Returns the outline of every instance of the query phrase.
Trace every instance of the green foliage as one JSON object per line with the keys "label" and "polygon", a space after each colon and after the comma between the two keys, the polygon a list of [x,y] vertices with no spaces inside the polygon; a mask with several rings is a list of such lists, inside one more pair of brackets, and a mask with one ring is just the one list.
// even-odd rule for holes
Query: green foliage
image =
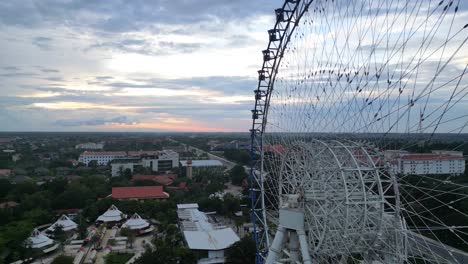
{"label": "green foliage", "polygon": [[7,262],[12,262],[16,260],[25,258],[30,257],[33,253],[31,249],[25,246],[25,242],[32,232],[33,228],[33,223],[27,220],[23,220],[10,223],[4,226],[0,227],[0,248],[5,248],[6,245],[11,252],[7,258]]}
{"label": "green foliage", "polygon": [[157,240],[155,243],[156,250],[147,249],[147,251],[139,258],[135,262],[135,264],[143,264],[166,263],[176,263],[193,264],[197,262],[196,256],[194,255],[192,251],[187,248],[179,246],[174,246],[168,243],[163,240]]}
{"label": "green foliage", "polygon": [[248,175],[243,166],[237,165],[231,169],[229,173],[231,180],[232,184],[237,185],[241,185],[243,180],[247,178],[248,176]]}
{"label": "green foliage", "polygon": [[128,244],[130,248],[133,248],[133,244],[135,240],[136,236],[136,235],[135,231],[131,230],[127,228],[122,228],[120,231],[121,236],[126,236],[128,240],[127,241]]}
{"label": "green foliage", "polygon": [[255,241],[249,236],[245,236],[239,241],[235,243],[229,248],[226,251],[226,258],[227,262],[225,263],[234,264],[255,263],[256,249]]}
{"label": "green foliage", "polygon": [[110,252],[105,258],[105,264],[124,264],[133,257],[133,254],[117,253]]}
{"label": "green foliage", "polygon": [[239,163],[243,165],[248,165],[250,162],[250,155],[248,151],[246,150],[228,149],[224,151],[224,156],[228,159]]}
{"label": "green foliage", "polygon": [[240,199],[229,193],[226,193],[222,199],[217,197],[211,198],[206,198],[200,201],[199,205],[203,210],[208,211],[216,211],[218,214],[223,215],[230,217],[231,216],[236,212],[240,210]]}
{"label": "green foliage", "polygon": [[52,262],[51,264],[73,264],[73,262],[74,258],[70,256],[59,255],[61,256],[56,257]]}
{"label": "green foliage", "polygon": [[0,199],[4,197],[8,194],[12,187],[12,185],[9,180],[5,179],[0,179]]}

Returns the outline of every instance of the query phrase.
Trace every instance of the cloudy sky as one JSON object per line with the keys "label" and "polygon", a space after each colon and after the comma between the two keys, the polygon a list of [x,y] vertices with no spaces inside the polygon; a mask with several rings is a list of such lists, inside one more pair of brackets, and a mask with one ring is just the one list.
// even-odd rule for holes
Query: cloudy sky
{"label": "cloudy sky", "polygon": [[273,26],[274,10],[283,1],[275,0],[151,0],[76,1],[66,0],[3,0],[0,4],[0,131],[246,131],[250,125],[250,112],[253,102],[253,91],[256,85],[256,72],[262,65],[261,51],[267,43],[267,30]]}

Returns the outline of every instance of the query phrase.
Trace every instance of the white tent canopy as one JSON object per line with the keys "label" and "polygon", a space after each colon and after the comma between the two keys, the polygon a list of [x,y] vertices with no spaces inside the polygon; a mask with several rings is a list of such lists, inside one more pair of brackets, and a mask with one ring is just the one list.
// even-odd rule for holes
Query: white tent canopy
{"label": "white tent canopy", "polygon": [[77,224],[70,219],[70,218],[65,215],[62,215],[55,223],[48,228],[47,227],[47,231],[52,232],[54,232],[57,226],[61,226],[64,232],[65,231],[69,231],[77,228]]}
{"label": "white tent canopy", "polygon": [[124,228],[128,228],[133,230],[137,230],[142,229],[149,227],[150,224],[145,220],[140,217],[136,212],[131,218],[126,221],[123,225]]}
{"label": "white tent canopy", "polygon": [[31,235],[26,241],[28,247],[35,248],[42,248],[53,244],[54,242],[53,240],[49,238],[38,230],[36,229],[35,228]]}
{"label": "white tent canopy", "polygon": [[105,213],[98,217],[97,221],[102,222],[117,222],[122,220],[124,215],[115,205],[112,205]]}

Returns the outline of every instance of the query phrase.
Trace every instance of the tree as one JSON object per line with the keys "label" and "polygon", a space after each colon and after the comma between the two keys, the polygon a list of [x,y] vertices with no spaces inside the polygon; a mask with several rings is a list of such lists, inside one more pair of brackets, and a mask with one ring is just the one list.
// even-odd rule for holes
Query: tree
{"label": "tree", "polygon": [[226,257],[227,263],[232,264],[255,263],[256,251],[256,245],[254,240],[249,235],[244,237],[239,241],[235,243],[229,248],[226,251]]}
{"label": "tree", "polygon": [[130,248],[133,248],[133,244],[135,240],[136,236],[135,232],[134,231],[127,228],[122,228],[120,232],[120,233],[122,236],[126,236],[128,240],[127,239],[127,244],[128,242]]}
{"label": "tree", "polygon": [[98,164],[97,160],[93,160],[88,163],[88,167],[96,168],[98,165]]}
{"label": "tree", "polygon": [[241,185],[243,180],[247,178],[248,176],[243,166],[239,165],[236,165],[231,169],[229,174],[231,179],[232,184],[237,185]]}
{"label": "tree", "polygon": [[80,214],[78,217],[78,228],[77,226],[79,237],[82,239],[86,238],[87,232],[87,226],[84,217]]}
{"label": "tree", "polygon": [[112,252],[105,257],[105,263],[108,264],[124,264],[127,262],[132,258],[133,254],[129,254],[115,253]]}
{"label": "tree", "polygon": [[4,197],[9,193],[12,188],[12,186],[9,180],[5,179],[0,179],[0,197]]}
{"label": "tree", "polygon": [[132,177],[132,172],[131,170],[127,168],[127,169],[124,170],[123,173],[124,178],[128,179],[129,181]]}
{"label": "tree", "polygon": [[51,264],[73,264],[73,262],[74,258],[70,256],[59,255],[61,256],[56,257],[52,262]]}
{"label": "tree", "polygon": [[156,240],[155,243],[156,250],[152,250],[148,248],[143,255],[134,262],[136,264],[143,264],[166,263],[175,263],[194,264],[197,262],[196,257],[192,251],[187,248],[178,246],[173,246],[167,243],[163,240]]}

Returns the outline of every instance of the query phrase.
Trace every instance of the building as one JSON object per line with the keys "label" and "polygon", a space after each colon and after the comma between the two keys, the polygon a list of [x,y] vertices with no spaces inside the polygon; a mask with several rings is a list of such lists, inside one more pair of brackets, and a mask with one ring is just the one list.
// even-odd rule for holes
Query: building
{"label": "building", "polygon": [[159,183],[163,185],[170,185],[176,178],[177,180],[177,175],[175,174],[163,174],[159,175],[133,175],[132,177],[132,181],[154,181]]}
{"label": "building", "polygon": [[114,222],[119,222],[123,220],[126,216],[126,215],[121,212],[115,205],[111,205],[111,207],[105,212],[100,216],[97,218],[96,222],[101,222],[105,223]]}
{"label": "building", "polygon": [[169,194],[163,191],[163,186],[137,186],[133,187],[112,187],[112,198],[117,199],[131,199],[135,200],[146,199],[165,199],[169,198]]}
{"label": "building", "polygon": [[42,233],[37,229],[34,229],[31,235],[25,242],[26,246],[36,250],[42,251],[40,252],[45,253],[49,253],[53,251],[58,248],[58,244],[54,243],[54,240],[51,239]]}
{"label": "building", "polygon": [[91,161],[96,161],[98,165],[108,165],[108,163],[114,160],[119,159],[123,159],[127,157],[127,153],[125,152],[91,152],[85,151],[85,152],[81,154],[79,158],[79,162],[84,163],[87,167]]}
{"label": "building", "polygon": [[149,222],[144,219],[142,219],[136,212],[132,217],[127,220],[122,226],[122,228],[127,228],[136,232],[141,235],[142,234],[148,233],[154,230],[154,228]]}
{"label": "building", "polygon": [[180,163],[182,173],[184,173],[187,178],[190,179],[193,177],[196,177],[200,175],[216,173],[222,173],[224,166],[222,162],[218,160],[181,160]]}
{"label": "building", "polygon": [[58,226],[61,226],[63,231],[67,232],[70,231],[75,230],[78,226],[76,223],[71,220],[68,216],[64,215],[62,215],[56,222],[46,229],[46,233],[53,234],[53,233]]}
{"label": "building", "polygon": [[11,174],[11,170],[7,169],[0,169],[0,178],[5,177],[9,177]]}
{"label": "building", "polygon": [[114,177],[123,176],[123,174],[127,169],[131,171],[132,175],[134,170],[135,165],[139,164],[141,160],[137,159],[118,159],[120,160],[115,160],[111,162],[111,176]]}
{"label": "building", "polygon": [[177,212],[179,221],[179,225],[184,236],[187,246],[199,256],[197,264],[220,263],[225,263],[225,250],[240,239],[239,238],[232,228],[226,227],[215,223],[204,213],[198,210],[198,204],[177,204]]}
{"label": "building", "polygon": [[0,209],[10,208],[15,207],[19,205],[20,204],[14,201],[8,201],[6,202],[0,203]]}
{"label": "building", "polygon": [[146,168],[150,168],[154,172],[166,172],[178,167],[179,159],[179,155],[177,152],[170,150],[164,150],[162,151],[142,151],[124,152],[123,151],[124,155],[111,159],[112,158],[106,159],[107,162],[111,162],[112,172],[112,177],[117,177],[122,175],[119,174],[129,168],[133,173],[135,166],[141,166]]}
{"label": "building", "polygon": [[84,143],[76,145],[75,148],[76,149],[96,150],[102,150],[104,147],[104,143],[99,143],[87,142],[89,143]]}
{"label": "building", "polygon": [[[224,166],[223,163],[218,160],[191,160],[192,164],[192,167],[222,167]],[[187,165],[187,160],[182,160],[181,159],[180,164],[182,167],[186,167]]]}
{"label": "building", "polygon": [[443,174],[454,175],[459,175],[464,174],[465,170],[465,161],[463,156],[446,155],[430,154],[410,154],[401,157],[398,161],[398,170],[400,174],[407,175],[439,175]]}

